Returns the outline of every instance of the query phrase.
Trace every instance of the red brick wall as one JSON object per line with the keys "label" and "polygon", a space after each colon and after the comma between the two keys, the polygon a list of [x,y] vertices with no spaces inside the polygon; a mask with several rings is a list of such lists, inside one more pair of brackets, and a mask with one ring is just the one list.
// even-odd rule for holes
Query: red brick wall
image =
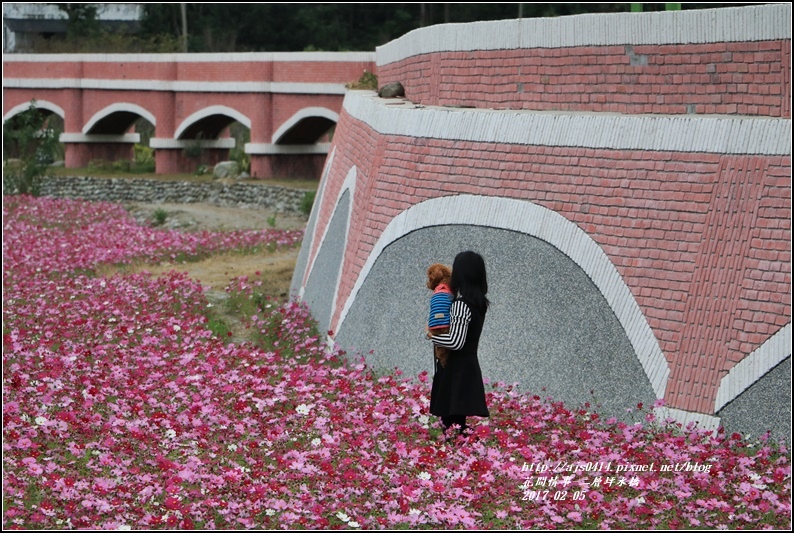
{"label": "red brick wall", "polygon": [[625,46],[599,46],[458,52],[441,52],[416,56],[378,67],[380,85],[399,80],[404,85],[408,100],[427,105],[451,105],[518,109],[670,114],[725,114],[779,117],[790,117],[790,40],[696,44]]}
{"label": "red brick wall", "polygon": [[[95,114],[111,105],[123,103],[134,104],[150,112],[156,119],[156,138],[171,139],[183,121],[192,114],[212,106],[227,106],[251,120],[251,143],[270,144],[274,132],[297,112],[308,107],[322,107],[338,113],[342,108],[343,94],[302,94],[289,84],[334,84],[340,86],[359,79],[365,70],[374,71],[374,63],[365,61],[326,61],[290,60],[290,56],[273,59],[267,54],[253,54],[249,56],[230,57],[226,62],[219,54],[218,59],[197,57],[169,60],[153,60],[162,58],[131,56],[113,56],[107,60],[97,61],[97,56],[66,56],[48,61],[4,60],[4,79],[41,79],[41,83],[61,83],[65,88],[4,88],[4,114],[17,105],[28,103],[33,98],[50,102],[62,108],[65,115],[65,132],[82,133],[84,127]],[[275,161],[257,161],[275,157],[266,155],[254,155],[252,164],[263,178],[269,176],[272,169],[284,173],[298,164],[304,174],[310,171],[318,178],[321,165],[316,154],[303,155],[277,156]],[[179,157],[157,157],[157,172],[175,172],[182,162]],[[187,90],[173,89],[169,82],[213,83],[200,92],[187,84]],[[120,88],[69,88],[80,80],[92,85],[123,82]],[[67,165],[80,160],[76,155],[91,152],[90,146],[80,149],[70,147]],[[248,90],[236,83],[259,82]],[[126,80],[137,85],[124,86]]]}
{"label": "red brick wall", "polygon": [[292,61],[275,61],[273,65],[273,82],[336,83],[344,84],[359,80],[365,70],[372,72],[374,68],[373,63],[363,62],[348,62],[344,63]]}
{"label": "red brick wall", "polygon": [[[668,406],[711,414],[720,377],[790,320],[791,157],[725,156],[717,154],[588,149],[464,142],[382,135],[344,113],[337,128],[334,162],[328,176],[315,234],[322,235],[332,215],[342,184],[353,165],[357,170],[350,228],[332,329],[337,327],[341,309],[381,233],[396,215],[427,199],[458,194],[491,195],[526,200],[553,210],[575,223],[601,246],[628,286],[649,323],[672,370],[666,398]],[[317,254],[317,239],[310,254]]]}

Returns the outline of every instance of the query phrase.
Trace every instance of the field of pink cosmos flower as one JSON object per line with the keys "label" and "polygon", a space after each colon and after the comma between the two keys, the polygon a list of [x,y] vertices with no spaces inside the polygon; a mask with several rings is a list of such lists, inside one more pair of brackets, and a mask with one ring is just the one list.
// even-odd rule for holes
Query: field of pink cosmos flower
{"label": "field of pink cosmos flower", "polygon": [[[3,198],[3,529],[244,529],[429,529],[474,528],[492,529],[697,528],[787,529],[791,528],[791,462],[788,448],[765,438],[751,443],[737,434],[709,433],[654,420],[651,406],[637,406],[641,421],[635,424],[603,419],[586,406],[567,406],[540,395],[521,393],[503,384],[487,385],[491,419],[478,421],[470,435],[447,444],[435,418],[428,415],[429,376],[374,373],[359,357],[325,349],[308,309],[295,302],[257,305],[247,320],[261,341],[232,345],[208,329],[209,307],[200,284],[184,275],[96,274],[97,266],[138,261],[188,260],[221,251],[297,245],[303,235],[295,231],[182,232],[141,227],[117,204],[14,196]],[[237,279],[227,289],[235,298],[259,301],[254,281]]]}

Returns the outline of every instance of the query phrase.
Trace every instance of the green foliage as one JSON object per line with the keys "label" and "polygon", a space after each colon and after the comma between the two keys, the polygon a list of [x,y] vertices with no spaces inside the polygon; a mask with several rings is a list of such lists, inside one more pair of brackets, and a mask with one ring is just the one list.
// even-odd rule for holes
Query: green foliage
{"label": "green foliage", "polygon": [[221,339],[226,340],[230,337],[231,329],[222,319],[215,317],[209,317],[207,324],[207,328],[213,333],[213,335]]}
{"label": "green foliage", "polygon": [[55,54],[64,53],[174,53],[180,51],[180,45],[177,38],[169,35],[136,36],[123,33],[114,33],[103,31],[95,35],[81,38],[65,36],[55,36],[50,38],[34,37],[27,43],[19,47],[18,52]]}
{"label": "green foliage", "polygon": [[94,159],[89,162],[87,168],[87,172],[97,175],[104,175],[125,174],[135,173],[136,174],[154,172],[155,168],[154,154],[153,150],[147,147],[136,144],[133,148],[134,156],[133,160],[123,160],[109,161],[102,159]]}
{"label": "green foliage", "polygon": [[[109,33],[98,27],[95,4],[58,4],[68,17],[68,35],[37,39],[25,52],[52,53],[173,53],[182,51],[182,19],[180,5],[186,6],[188,52],[307,51],[370,51],[415,29],[436,24],[541,17],[552,17],[586,13],[628,12],[632,3],[492,3],[449,4],[409,3],[145,3],[139,32],[133,36],[130,29]],[[681,4],[682,9],[722,8],[734,4]],[[665,10],[666,4],[642,4],[645,11]]]}
{"label": "green foliage", "polygon": [[356,90],[371,90],[378,91],[378,76],[365,70],[362,75],[357,82],[353,82],[346,84],[346,88]]}
{"label": "green foliage", "polygon": [[316,191],[307,191],[304,195],[300,207],[300,211],[307,216],[311,213],[316,194]]}
{"label": "green foliage", "polygon": [[244,152],[244,148],[246,143],[250,142],[250,129],[246,127],[238,122],[235,122],[229,127],[231,136],[235,139],[235,148],[230,151],[230,159],[238,163],[240,172],[250,173],[250,155]]}
{"label": "green foliage", "polygon": [[159,208],[154,211],[153,216],[154,216],[153,225],[160,226],[164,224],[168,216],[168,212],[161,208]]}
{"label": "green foliage", "polygon": [[127,172],[131,171],[132,167],[132,162],[127,160],[118,160],[113,162],[111,166],[114,172]]}
{"label": "green foliage", "polygon": [[29,108],[8,120],[3,126],[3,194],[27,194],[36,195],[40,194],[41,179],[47,172],[48,166],[61,151],[58,139],[58,131],[49,126],[49,115],[36,107],[35,100],[31,100]]}
{"label": "green foliage", "polygon": [[88,167],[89,171],[96,171],[105,173],[112,172],[113,168],[112,163],[109,162],[103,159],[94,159],[88,162]]}
{"label": "green foliage", "polygon": [[95,4],[79,3],[57,3],[56,6],[67,15],[67,37],[74,39],[80,39],[94,36],[100,33],[100,24],[97,18],[98,8]]}
{"label": "green foliage", "polygon": [[133,146],[134,156],[134,162],[135,166],[139,171],[147,173],[155,171],[155,163],[154,150],[147,146],[137,144]]}
{"label": "green foliage", "polygon": [[[186,5],[190,52],[233,51],[370,51],[383,44],[421,26],[447,21],[454,22],[516,18],[518,11],[516,4],[450,4],[454,9],[443,9],[444,4],[364,3],[325,4],[321,3],[191,3]],[[176,37],[181,36],[181,17],[179,4],[165,3],[149,3],[144,6],[144,19],[141,24],[143,35],[167,34]],[[429,7],[423,11],[421,5]]]}
{"label": "green foliage", "polygon": [[188,145],[184,148],[184,152],[186,156],[193,159],[197,159],[201,157],[204,151],[203,147],[197,142],[196,143],[192,143]]}

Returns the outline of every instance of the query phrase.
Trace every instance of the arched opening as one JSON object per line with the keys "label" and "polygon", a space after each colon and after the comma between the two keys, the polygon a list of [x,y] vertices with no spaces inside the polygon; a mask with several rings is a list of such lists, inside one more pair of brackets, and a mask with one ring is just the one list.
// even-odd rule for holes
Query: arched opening
{"label": "arched opening", "polygon": [[64,157],[64,147],[59,139],[64,130],[64,117],[48,106],[42,106],[34,101],[25,106],[19,106],[4,118],[3,129],[3,161],[24,160],[32,158],[39,164],[48,165],[62,161]]}
{"label": "arched opening", "polygon": [[250,158],[245,152],[245,145],[250,139],[251,121],[246,116],[231,108],[224,106],[212,106],[195,113],[185,119],[176,131],[175,138],[182,147],[179,168],[192,168],[198,174],[210,172],[218,163],[231,160],[237,162],[239,171],[248,173],[250,169]]}
{"label": "arched opening", "polygon": [[122,102],[107,106],[96,113],[83,126],[82,135],[69,135],[71,141],[83,145],[81,150],[90,169],[106,172],[119,171],[154,172],[154,152],[149,146],[149,139],[153,136],[156,123],[154,115],[146,109],[135,104]]}
{"label": "arched opening", "polygon": [[316,179],[320,176],[339,116],[336,112],[322,107],[308,107],[300,110],[283,123],[272,135],[272,143],[268,148],[271,155],[271,166],[273,175],[293,178]]}
{"label": "arched opening", "polygon": [[94,122],[86,134],[119,135],[124,134],[130,131],[140,116],[139,114],[131,111],[119,111],[112,112]]}
{"label": "arched opening", "polygon": [[308,117],[295,124],[280,137],[276,144],[285,145],[297,145],[314,144],[320,142],[331,142],[336,124],[337,123],[324,117]]}
{"label": "arched opening", "polygon": [[64,148],[59,139],[64,127],[62,110],[56,106],[38,106],[35,100],[28,104],[17,106],[4,116],[3,131],[3,164],[2,187],[4,194],[38,194],[46,167],[64,159]]}
{"label": "arched opening", "polygon": [[177,129],[174,137],[178,140],[213,140],[220,139],[222,135],[234,122],[238,122],[248,128],[251,128],[251,121],[244,115],[233,109],[226,106],[211,106],[211,107],[201,110],[187,117]]}
{"label": "arched opening", "polygon": [[331,142],[335,128],[339,118],[337,113],[324,108],[313,107],[303,109],[296,113],[280,126],[273,136],[273,143],[279,145],[309,145],[326,142]]}

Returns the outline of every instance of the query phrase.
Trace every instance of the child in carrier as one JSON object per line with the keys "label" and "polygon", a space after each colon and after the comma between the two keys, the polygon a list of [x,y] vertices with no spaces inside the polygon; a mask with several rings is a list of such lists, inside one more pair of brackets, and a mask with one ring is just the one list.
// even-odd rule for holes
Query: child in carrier
{"label": "child in carrier", "polygon": [[[430,301],[430,311],[427,328],[428,336],[448,333],[450,325],[450,308],[454,297],[449,286],[451,277],[451,271],[447,266],[440,264],[432,264],[427,271],[427,287],[434,292]],[[438,346],[434,346],[434,356],[442,367],[446,367],[449,350]]]}

